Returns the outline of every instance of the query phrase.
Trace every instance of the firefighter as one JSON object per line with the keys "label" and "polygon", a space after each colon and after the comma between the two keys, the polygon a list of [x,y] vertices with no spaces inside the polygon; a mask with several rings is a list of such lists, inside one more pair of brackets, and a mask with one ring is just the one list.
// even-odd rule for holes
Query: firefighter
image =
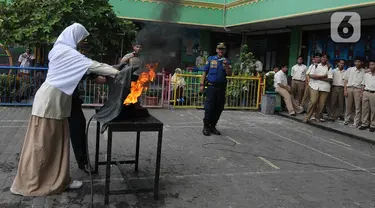
{"label": "firefighter", "polygon": [[203,66],[204,71],[200,85],[201,93],[205,88],[206,99],[204,107],[205,111],[204,121],[203,135],[208,136],[212,134],[221,135],[221,134],[216,128],[217,123],[219,119],[224,108],[225,102],[226,91],[227,81],[227,76],[232,74],[230,63],[224,56],[226,51],[226,47],[224,43],[219,43],[216,48],[217,55],[208,57],[208,59],[204,67]]}

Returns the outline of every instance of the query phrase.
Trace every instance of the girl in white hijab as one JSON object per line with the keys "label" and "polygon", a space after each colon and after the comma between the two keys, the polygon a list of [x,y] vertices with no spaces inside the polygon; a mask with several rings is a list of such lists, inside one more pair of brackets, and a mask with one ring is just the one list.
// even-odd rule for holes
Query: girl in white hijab
{"label": "girl in white hijab", "polygon": [[18,167],[18,171],[10,191],[14,194],[26,196],[43,196],[51,194],[57,194],[69,188],[78,188],[82,187],[82,182],[78,181],[71,181],[70,172],[70,140],[68,118],[71,112],[71,96],[74,90],[85,73],[92,72],[101,75],[114,77],[120,72],[113,67],[89,59],[76,50],[77,44],[84,40],[89,34],[87,30],[81,24],[75,23],[63,31],[58,38],[49,54],[49,68],[46,80],[39,89],[35,96],[28,128],[26,133]]}

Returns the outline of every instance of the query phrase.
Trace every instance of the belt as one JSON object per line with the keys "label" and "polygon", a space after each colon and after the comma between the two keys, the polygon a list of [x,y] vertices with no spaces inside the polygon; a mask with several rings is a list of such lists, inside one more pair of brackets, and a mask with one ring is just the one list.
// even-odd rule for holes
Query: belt
{"label": "belt", "polygon": [[332,87],[342,87],[343,88],[345,86],[340,86],[332,85]]}
{"label": "belt", "polygon": [[227,84],[225,83],[218,83],[208,82],[207,85],[210,86],[221,88],[225,88]]}
{"label": "belt", "polygon": [[293,81],[305,82],[305,81],[293,79]]}
{"label": "belt", "polygon": [[361,89],[361,87],[348,86],[348,88]]}
{"label": "belt", "polygon": [[364,91],[371,93],[375,93],[375,91],[367,90]]}

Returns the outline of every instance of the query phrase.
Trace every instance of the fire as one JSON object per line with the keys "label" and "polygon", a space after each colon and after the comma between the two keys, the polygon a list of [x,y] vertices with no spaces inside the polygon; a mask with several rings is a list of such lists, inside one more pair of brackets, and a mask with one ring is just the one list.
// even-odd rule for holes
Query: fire
{"label": "fire", "polygon": [[149,71],[150,72],[144,72],[140,74],[138,80],[133,82],[131,82],[131,91],[129,95],[127,97],[123,104],[126,105],[134,104],[138,102],[138,97],[141,96],[142,92],[147,89],[150,81],[154,81],[154,80],[156,76],[156,69],[158,66],[157,62],[156,64],[147,64],[146,67]]}

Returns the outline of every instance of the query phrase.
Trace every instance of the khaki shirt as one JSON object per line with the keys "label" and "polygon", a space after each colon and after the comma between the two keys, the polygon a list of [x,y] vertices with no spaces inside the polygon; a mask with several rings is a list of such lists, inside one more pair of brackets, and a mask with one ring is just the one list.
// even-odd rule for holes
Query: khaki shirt
{"label": "khaki shirt", "polygon": [[281,70],[277,72],[274,76],[274,87],[277,88],[280,86],[277,84],[281,84],[285,85],[289,84],[287,82],[287,77],[283,71]]}
{"label": "khaki shirt", "polygon": [[344,76],[344,80],[348,81],[347,82],[347,87],[361,88],[361,84],[363,80],[365,72],[364,68],[358,69],[355,67],[351,67],[349,68],[348,68]]}
{"label": "khaki shirt", "polygon": [[346,72],[344,69],[340,71],[337,67],[336,69],[333,70],[333,77],[332,86],[344,86],[344,76]]}
{"label": "khaki shirt", "polygon": [[304,81],[305,81],[306,77],[307,68],[306,65],[303,64],[299,65],[297,64],[293,66],[291,70],[291,75],[293,80]]}
{"label": "khaki shirt", "polygon": [[129,53],[124,56],[123,59],[128,59],[127,65],[128,63],[131,66],[137,65],[141,67],[136,71],[135,70],[134,74],[139,75],[143,72],[144,72],[142,64],[143,64],[143,60],[142,59],[139,55],[137,56],[132,57],[130,56],[134,53],[132,52],[133,53]]}
{"label": "khaki shirt", "polygon": [[[313,89],[319,91],[330,92],[330,90],[331,86],[329,82],[321,80],[316,80],[312,78],[310,78],[309,86]],[[329,79],[333,79],[333,75],[332,70],[329,69],[328,65],[323,66],[322,64],[317,64],[319,65],[315,68],[314,66],[311,70],[310,74],[313,75],[318,75],[320,76],[327,75],[328,80]]]}
{"label": "khaki shirt", "polygon": [[374,91],[375,91],[375,74],[373,74],[370,72],[369,72],[364,75],[364,80],[363,78],[362,85],[364,85],[365,86],[365,90]]}

